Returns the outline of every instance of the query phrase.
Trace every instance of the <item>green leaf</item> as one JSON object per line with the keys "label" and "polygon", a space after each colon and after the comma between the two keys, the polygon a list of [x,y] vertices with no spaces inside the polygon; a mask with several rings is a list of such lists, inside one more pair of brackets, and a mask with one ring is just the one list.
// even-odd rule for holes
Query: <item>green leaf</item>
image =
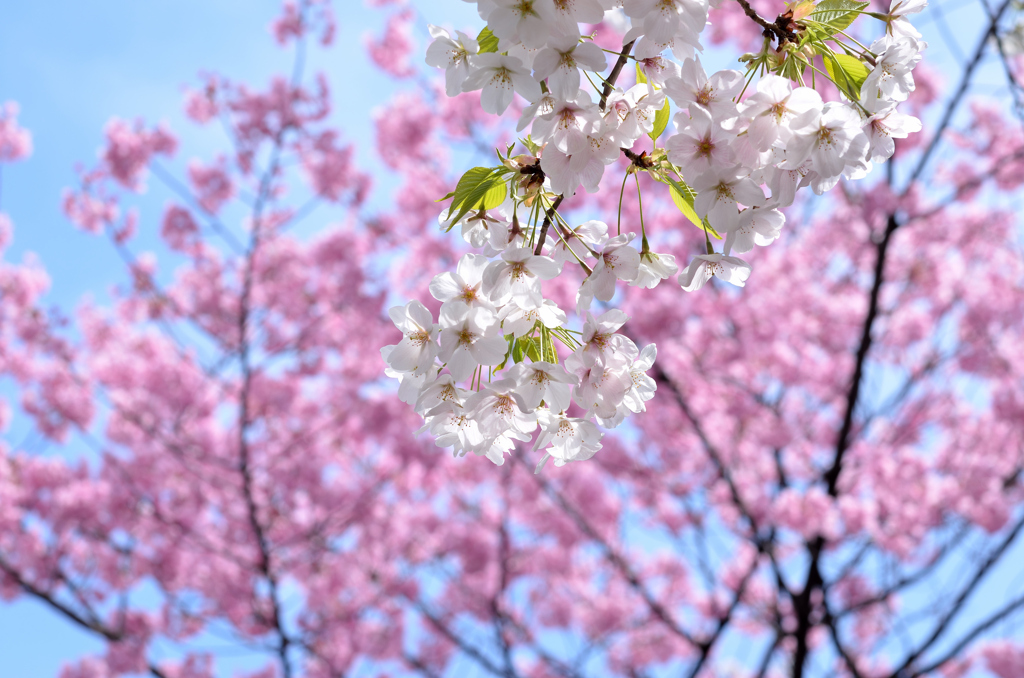
{"label": "green leaf", "polygon": [[528,135],[525,139],[521,138],[519,140],[522,145],[529,151],[531,155],[536,156],[539,149],[539,145],[533,142],[532,138]]}
{"label": "green leaf", "polygon": [[806,22],[815,22],[826,25],[830,36],[849,27],[864,8],[868,6],[870,2],[858,2],[854,0],[822,0],[806,18]]}
{"label": "green leaf", "polygon": [[705,231],[713,237],[720,240],[722,236],[704,219],[698,216],[693,205],[697,193],[684,182],[677,181],[668,176],[663,176],[652,173],[655,178],[660,178],[671,187],[670,193],[673,201],[686,218],[698,228]]}
{"label": "green leaf", "polygon": [[838,87],[852,100],[858,100],[861,87],[870,73],[870,71],[865,64],[855,57],[843,54],[824,54],[823,59],[826,70]]}
{"label": "green leaf", "polygon": [[657,112],[652,131],[648,134],[655,142],[665,130],[670,119],[671,112],[670,107],[670,103],[667,97],[666,98],[663,107]]}
{"label": "green leaf", "polygon": [[559,363],[557,352],[551,334],[550,329],[542,325],[542,335],[543,361],[555,364]]}
{"label": "green leaf", "polygon": [[537,362],[541,361],[541,350],[539,337],[531,337],[527,349],[527,353],[533,362]]}
{"label": "green leaf", "polygon": [[802,77],[808,66],[808,62],[802,58],[798,58],[795,54],[790,54],[782,64],[781,68],[777,71],[779,75],[793,81],[798,82],[802,81]]}
{"label": "green leaf", "polygon": [[499,40],[491,31],[488,27],[484,27],[477,37],[478,47],[479,47],[478,54],[497,52]]}
{"label": "green leaf", "polygon": [[646,76],[643,72],[640,66],[639,62],[636,62],[636,80],[637,84],[646,84],[648,81]]}
{"label": "green leaf", "polygon": [[524,347],[520,339],[517,339],[514,344],[512,352],[512,356],[513,362],[517,364],[523,361],[524,355]]}
{"label": "green leaf", "polygon": [[504,167],[489,168],[485,167],[476,167],[466,172],[459,181],[452,197],[452,203],[446,218],[450,218],[455,214],[452,224],[456,223],[471,210],[486,209],[491,209],[501,204],[507,195],[507,188],[502,176]]}
{"label": "green leaf", "polygon": [[515,363],[521,363],[525,357],[529,357],[531,361],[536,362],[541,361],[540,342],[538,338],[529,336],[523,336],[516,340],[512,355]]}
{"label": "green leaf", "polygon": [[495,369],[495,371],[499,371],[505,368],[506,364],[514,349],[515,338],[513,334],[509,334],[504,336],[508,344],[508,347],[503,361]]}
{"label": "green leaf", "polygon": [[850,84],[847,79],[845,74],[842,69],[832,55],[826,53],[822,55],[826,72],[840,90],[849,97],[849,92]]}

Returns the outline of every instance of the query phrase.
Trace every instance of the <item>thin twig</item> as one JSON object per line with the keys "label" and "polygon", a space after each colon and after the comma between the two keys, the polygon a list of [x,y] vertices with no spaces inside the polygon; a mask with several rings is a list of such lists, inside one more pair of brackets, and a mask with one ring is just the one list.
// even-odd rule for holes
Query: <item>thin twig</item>
{"label": "thin twig", "polygon": [[[919,159],[911,175],[904,193],[919,179],[931,156],[935,151],[944,132],[949,127],[953,116],[961,102],[965,99],[964,95],[970,84],[975,70],[980,63],[989,43],[990,38],[997,34],[999,22],[1014,0],[1004,0],[995,13],[990,15],[989,25],[982,35],[977,45],[971,61],[966,65],[958,87],[949,100],[940,122],[936,128],[932,138]],[[741,3],[745,0],[737,0]]]}
{"label": "thin twig", "polygon": [[603,111],[606,105],[608,97],[614,88],[616,81],[629,57],[630,52],[635,43],[635,40],[624,45],[622,51],[619,55],[618,59],[610,72],[608,77],[605,82],[599,104],[599,108]]}
{"label": "thin twig", "polygon": [[537,257],[541,255],[554,214],[564,199],[564,195],[559,195],[554,201],[547,211],[543,222],[534,253]]}
{"label": "thin twig", "polygon": [[780,45],[784,42],[797,40],[795,34],[779,25],[768,21],[759,15],[751,6],[747,0],[737,0],[743,9],[745,14],[764,29],[764,33],[766,37],[772,36],[776,37]]}

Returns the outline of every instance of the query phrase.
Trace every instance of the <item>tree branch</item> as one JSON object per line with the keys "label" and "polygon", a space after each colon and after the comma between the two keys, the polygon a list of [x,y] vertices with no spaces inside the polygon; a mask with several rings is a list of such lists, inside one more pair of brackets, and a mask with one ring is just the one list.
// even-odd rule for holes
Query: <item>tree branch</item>
{"label": "tree branch", "polygon": [[699,655],[689,674],[689,678],[696,678],[723,632],[731,621],[733,616],[741,603],[747,587],[760,565],[759,559],[756,555],[752,566],[744,575],[736,589],[735,595],[729,607],[719,620],[717,626],[710,636],[699,645]]}
{"label": "tree branch", "polygon": [[907,657],[899,668],[894,671],[894,675],[898,676],[914,663],[917,659],[933,645],[960,611],[967,599],[980,583],[993,566],[1007,550],[1024,527],[1024,518],[1021,518],[997,547],[993,549],[968,583],[960,592],[950,607],[938,622],[930,635],[918,648]]}
{"label": "tree branch", "polygon": [[478,650],[464,641],[450,629],[418,599],[409,599],[415,608],[430,622],[432,626],[454,645],[478,663],[486,670],[494,675],[508,678],[517,676],[513,669],[503,670],[492,662]]}
{"label": "tree branch", "polygon": [[949,126],[953,116],[959,105],[965,99],[964,95],[969,86],[975,70],[980,63],[991,38],[997,35],[999,22],[1007,10],[1013,4],[1013,0],[1005,0],[994,13],[989,13],[989,25],[982,35],[976,47],[972,58],[968,63],[965,68],[959,84],[949,101],[931,140],[920,157],[910,177],[904,194],[920,177],[931,156],[937,147],[942,135]]}
{"label": "tree branch", "polygon": [[[635,41],[632,41],[624,45],[619,57],[605,81],[600,101],[600,109],[604,110],[607,99],[613,89],[618,78],[627,60]],[[565,197],[563,193],[557,197],[547,212],[538,239],[534,254],[540,256],[555,212]]]}
{"label": "tree branch", "polygon": [[546,212],[534,252],[535,256],[540,256],[547,237],[547,233],[553,220],[553,216],[564,199],[564,195],[558,195],[550,207]]}
{"label": "tree branch", "polygon": [[[0,569],[9,577],[25,592],[34,598],[42,602],[79,627],[101,636],[111,643],[116,643],[124,639],[123,633],[113,630],[98,621],[98,617],[90,611],[90,615],[94,620],[89,620],[68,606],[56,599],[53,595],[37,587],[27,580],[4,559],[0,556]],[[156,678],[166,678],[166,674],[156,666],[147,662],[147,671]],[[58,572],[58,577],[62,580],[67,581],[63,575]]]}
{"label": "tree branch", "polygon": [[826,600],[822,604],[824,609],[823,622],[829,630],[834,645],[838,653],[842,658],[853,678],[863,678],[856,665],[855,660],[848,652],[842,643],[839,634],[838,623],[832,615]]}
{"label": "tree branch", "polygon": [[[961,652],[978,636],[1017,610],[1024,608],[1024,594],[1009,603],[976,627],[957,643],[941,658],[929,665],[910,674],[909,678],[913,678],[933,672],[949,661]],[[892,678],[900,678],[898,674],[894,673]]]}
{"label": "tree branch", "polygon": [[[623,577],[644,601],[651,613],[663,623],[670,631],[698,649],[701,644],[687,631],[678,624],[671,614],[652,594],[633,571],[628,562],[617,552],[594,530],[580,513],[541,475],[531,474],[534,479],[549,496],[575,523],[578,529],[601,547],[607,560],[618,570]],[[525,467],[525,462],[517,454],[514,458]]]}
{"label": "tree branch", "polygon": [[744,13],[756,23],[763,28],[765,37],[775,37],[780,45],[785,42],[792,42],[796,41],[796,35],[792,32],[776,23],[769,22],[758,14],[751,6],[747,0],[737,0],[743,9]]}
{"label": "tree branch", "polygon": [[600,99],[599,106],[600,110],[605,110],[608,96],[610,95],[621,72],[628,59],[636,40],[624,44],[623,48],[607,79],[606,79]]}
{"label": "tree branch", "polygon": [[869,297],[869,305],[868,312],[863,324],[861,336],[855,359],[854,371],[851,379],[846,398],[846,406],[843,420],[837,440],[836,452],[831,466],[824,476],[829,496],[835,497],[837,493],[837,483],[842,470],[844,456],[849,447],[855,409],[858,402],[867,358],[873,341],[873,325],[879,313],[880,292],[884,282],[884,270],[888,247],[894,232],[900,227],[894,215],[890,215],[881,240],[877,246],[877,250],[873,282]]}
{"label": "tree branch", "polygon": [[[251,529],[257,544],[259,557],[258,570],[268,584],[271,613],[269,624],[278,636],[276,651],[284,678],[291,678],[293,674],[288,654],[293,641],[285,631],[281,606],[278,580],[272,564],[269,540],[259,518],[254,489],[247,432],[250,426],[249,399],[253,375],[248,334],[255,269],[255,260],[261,244],[263,210],[271,198],[271,185],[278,172],[285,135],[288,128],[284,127],[275,135],[268,168],[261,177],[255,203],[253,207],[251,236],[246,250],[242,289],[239,297],[238,336],[238,353],[242,382],[238,398],[238,421],[239,471],[242,481],[242,492]],[[296,89],[301,81],[305,57],[305,38],[301,35],[297,41],[291,81],[291,89]],[[302,0],[299,6],[300,20],[304,21],[310,0]]]}

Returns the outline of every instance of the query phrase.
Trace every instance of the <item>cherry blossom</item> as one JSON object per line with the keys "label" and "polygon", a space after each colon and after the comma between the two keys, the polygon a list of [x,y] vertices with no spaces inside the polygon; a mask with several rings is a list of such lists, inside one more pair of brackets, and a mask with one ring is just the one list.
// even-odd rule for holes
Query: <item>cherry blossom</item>
{"label": "cherry blossom", "polygon": [[694,258],[679,276],[679,283],[685,291],[695,291],[701,288],[713,277],[718,277],[737,286],[744,286],[751,271],[751,266],[740,258],[717,253],[713,253],[705,255],[698,255]]}
{"label": "cherry blossom", "polygon": [[554,17],[552,0],[488,0],[496,6],[487,16],[488,24],[496,36],[522,42],[525,46],[536,48],[543,46],[548,39],[550,27]]}
{"label": "cherry blossom", "polygon": [[591,71],[603,71],[607,66],[605,55],[597,45],[588,42],[580,43],[575,37],[567,35],[550,42],[548,46],[539,51],[533,62],[534,76],[539,80],[547,80],[549,88],[556,97],[565,100],[575,99],[580,89],[580,69]]}
{"label": "cherry blossom", "polygon": [[457,381],[467,380],[479,365],[496,365],[502,362],[506,349],[505,342],[497,333],[497,318],[491,310],[479,307],[472,308],[463,302],[455,301],[442,309],[440,317],[440,348],[438,356],[445,364]]}
{"label": "cherry blossom", "polygon": [[390,366],[394,369],[401,372],[425,373],[436,356],[437,327],[429,310],[418,301],[412,301],[403,307],[394,307],[389,310],[389,315],[396,326],[405,335],[402,341],[394,347],[387,359]]}
{"label": "cherry blossom", "polygon": [[814,115],[822,105],[821,96],[814,90],[807,87],[793,87],[789,81],[774,75],[767,75],[758,82],[756,92],[744,101],[741,111],[742,118],[748,122],[747,130],[751,140],[757,149],[763,151],[768,150],[777,140],[788,141],[794,132],[799,132],[814,122]]}
{"label": "cherry blossom", "polygon": [[687,59],[682,63],[680,75],[667,80],[665,84],[665,92],[680,108],[688,108],[692,104],[708,111],[713,118],[719,121],[723,121],[735,116],[737,108],[734,100],[741,91],[744,81],[743,74],[734,70],[719,71],[708,77],[699,59]]}
{"label": "cherry blossom", "polygon": [[583,419],[572,419],[560,414],[555,414],[549,411],[542,411],[539,416],[539,423],[542,429],[535,446],[546,450],[535,471],[540,472],[548,458],[553,458],[555,466],[561,466],[570,461],[584,461],[593,457],[601,448],[601,433],[595,424]]}
{"label": "cherry blossom", "polygon": [[670,254],[659,254],[649,251],[641,252],[639,265],[636,277],[631,281],[629,285],[652,289],[663,280],[674,276],[679,270],[674,256]]}
{"label": "cherry blossom", "polygon": [[0,105],[0,162],[12,162],[26,158],[32,153],[32,139],[29,131],[19,126],[16,118],[19,112],[19,107],[17,103],[12,101],[7,101]]}
{"label": "cherry blossom", "polygon": [[463,86],[471,71],[470,56],[475,56],[479,48],[477,41],[460,31],[456,31],[457,41],[447,31],[439,27],[430,25],[429,29],[431,36],[434,40],[427,49],[426,56],[426,63],[431,66],[445,69],[446,93],[450,96],[455,96],[462,92]]}
{"label": "cherry blossom", "polygon": [[712,120],[711,115],[699,107],[695,107],[688,119],[681,118],[681,114],[677,114],[677,123],[680,128],[680,133],[673,136],[666,145],[670,160],[680,167],[683,176],[691,181],[705,173],[721,171],[736,164],[736,157],[732,147],[732,135],[724,130]]}
{"label": "cherry blossom", "polygon": [[473,70],[462,83],[463,91],[471,91],[482,88],[481,106],[486,112],[499,115],[503,113],[512,101],[513,93],[518,93],[530,101],[538,100],[541,95],[540,87],[524,67],[522,61],[515,57],[489,53],[476,56]]}

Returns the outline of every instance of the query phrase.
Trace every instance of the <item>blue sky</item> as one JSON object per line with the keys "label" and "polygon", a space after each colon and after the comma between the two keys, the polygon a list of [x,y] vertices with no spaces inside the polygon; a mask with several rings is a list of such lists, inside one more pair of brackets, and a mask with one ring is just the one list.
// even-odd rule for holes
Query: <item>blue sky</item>
{"label": "blue sky", "polygon": [[[73,229],[59,210],[62,188],[74,185],[76,163],[92,164],[102,141],[103,127],[111,117],[167,122],[179,135],[182,143],[172,167],[184,167],[190,157],[207,157],[225,147],[219,133],[190,125],[179,110],[184,86],[198,83],[197,74],[203,70],[220,72],[233,79],[262,87],[269,75],[288,69],[290,56],[278,49],[266,28],[280,4],[277,0],[98,0],[87,2],[59,0],[45,3],[8,3],[0,27],[0,100],[17,100],[21,105],[20,123],[33,132],[35,151],[30,161],[3,168],[2,208],[15,222],[15,245],[7,260],[18,260],[23,252],[36,252],[54,277],[53,301],[65,307],[89,291],[102,295],[112,281],[111,272],[120,266],[106,242]],[[309,69],[327,71],[336,97],[343,90],[354,93],[360,104],[345,107],[338,120],[350,139],[372,140],[371,110],[394,90],[394,82],[383,76],[364,57],[363,36],[368,31],[379,31],[384,13],[364,7],[362,0],[336,1],[339,29],[337,43],[331,50],[314,53]],[[476,18],[471,6],[449,0],[427,0],[416,5],[436,23],[469,24]],[[150,180],[152,194],[160,187]]]}

